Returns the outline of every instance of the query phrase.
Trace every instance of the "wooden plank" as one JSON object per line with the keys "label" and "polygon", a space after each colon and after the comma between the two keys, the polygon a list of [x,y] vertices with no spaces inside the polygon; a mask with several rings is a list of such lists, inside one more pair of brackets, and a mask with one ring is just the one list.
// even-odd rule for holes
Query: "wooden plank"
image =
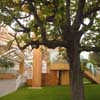
{"label": "wooden plank", "polygon": [[99,84],[100,84],[100,83],[97,79],[96,76],[94,76],[91,72],[87,71],[84,71],[84,76],[94,83]]}
{"label": "wooden plank", "polygon": [[69,64],[59,63],[55,64],[51,64],[50,66],[47,67],[51,70],[69,70]]}

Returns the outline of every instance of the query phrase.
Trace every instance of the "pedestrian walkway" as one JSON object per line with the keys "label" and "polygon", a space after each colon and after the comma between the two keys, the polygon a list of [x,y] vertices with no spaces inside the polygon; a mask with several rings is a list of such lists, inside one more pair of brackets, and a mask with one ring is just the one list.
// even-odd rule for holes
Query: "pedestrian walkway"
{"label": "pedestrian walkway", "polygon": [[9,80],[0,80],[0,97],[8,94],[16,90],[16,79],[13,79]]}

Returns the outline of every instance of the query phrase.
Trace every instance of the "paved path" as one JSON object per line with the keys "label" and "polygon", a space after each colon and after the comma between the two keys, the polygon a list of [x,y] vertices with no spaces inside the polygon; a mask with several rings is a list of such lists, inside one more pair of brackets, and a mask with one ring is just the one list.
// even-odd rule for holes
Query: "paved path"
{"label": "paved path", "polygon": [[12,92],[16,90],[16,80],[14,79],[10,80],[0,80],[0,97]]}

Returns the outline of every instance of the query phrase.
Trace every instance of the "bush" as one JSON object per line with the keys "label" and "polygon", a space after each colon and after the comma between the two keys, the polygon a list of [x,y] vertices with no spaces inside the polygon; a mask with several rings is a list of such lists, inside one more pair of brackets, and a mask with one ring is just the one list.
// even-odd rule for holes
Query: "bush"
{"label": "bush", "polygon": [[10,68],[15,66],[14,65],[14,64],[9,58],[5,57],[1,57],[0,60],[0,67]]}

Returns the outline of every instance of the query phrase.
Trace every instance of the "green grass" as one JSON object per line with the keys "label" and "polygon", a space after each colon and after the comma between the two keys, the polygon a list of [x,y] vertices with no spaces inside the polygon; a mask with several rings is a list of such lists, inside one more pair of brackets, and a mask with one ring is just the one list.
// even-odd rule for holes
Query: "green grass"
{"label": "green grass", "polygon": [[84,77],[83,80],[84,84],[91,84],[92,82],[88,79]]}
{"label": "green grass", "polygon": [[[47,87],[40,89],[31,89],[27,87],[24,87],[19,89],[15,92],[12,93],[6,96],[0,98],[0,100],[70,100],[70,91],[69,87],[59,86],[55,87]],[[87,85],[86,87],[85,85],[85,90],[86,100],[100,100],[100,85]]]}

